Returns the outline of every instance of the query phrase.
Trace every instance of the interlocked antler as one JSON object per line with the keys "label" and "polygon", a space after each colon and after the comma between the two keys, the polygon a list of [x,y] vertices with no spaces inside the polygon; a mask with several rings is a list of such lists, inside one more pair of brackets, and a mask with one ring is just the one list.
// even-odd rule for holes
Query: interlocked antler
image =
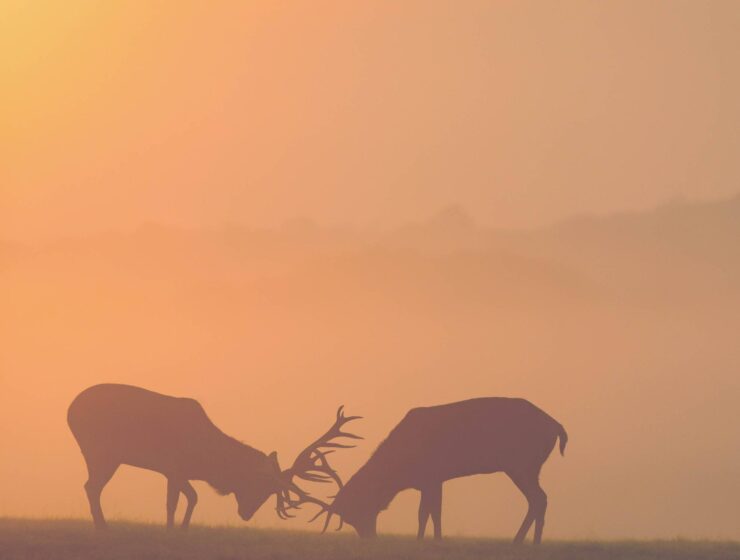
{"label": "interlocked antler", "polygon": [[[291,481],[293,476],[312,482],[328,483],[335,482],[340,490],[343,486],[342,480],[337,473],[330,465],[326,456],[339,448],[351,448],[356,446],[349,444],[338,443],[333,439],[343,437],[353,439],[364,439],[360,436],[342,431],[342,426],[346,423],[362,417],[356,416],[346,417],[343,412],[344,407],[340,406],[337,413],[335,422],[327,432],[302,451],[297,457],[292,466],[282,473],[288,480],[288,486],[276,494],[277,498],[276,512],[283,519],[294,516],[288,513],[288,509],[299,509],[302,504],[309,503],[320,505],[322,509],[309,521],[312,522],[325,513],[328,513],[322,532],[326,531],[332,515],[329,504],[312,497]],[[291,493],[297,496],[297,500],[292,499]]]}

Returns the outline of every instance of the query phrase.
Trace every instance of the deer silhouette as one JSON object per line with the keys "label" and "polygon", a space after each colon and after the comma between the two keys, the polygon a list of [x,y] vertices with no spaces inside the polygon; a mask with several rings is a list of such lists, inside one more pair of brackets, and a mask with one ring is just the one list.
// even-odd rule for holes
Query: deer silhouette
{"label": "deer silhouette", "polygon": [[338,516],[353,527],[361,537],[376,537],[376,522],[379,512],[386,509],[398,492],[413,487],[421,492],[418,520],[418,537],[423,538],[428,519],[432,517],[435,538],[441,538],[442,485],[444,481],[469,475],[505,472],[528,500],[528,510],[513,542],[522,543],[534,522],[534,543],[541,543],[548,498],[539,483],[540,471],[559,437],[561,455],[565,449],[568,437],[562,425],[537,407],[523,399],[499,398],[478,398],[460,402],[411,410],[380,445],[364,466],[341,488],[327,511]]}
{"label": "deer silhouette", "polygon": [[193,399],[172,397],[129,385],[101,384],[86,389],[75,398],[68,410],[68,424],[81,450],[87,466],[88,479],[84,486],[96,528],[106,528],[106,523],[100,501],[102,491],[120,465],[125,464],[161,473],[167,478],[167,527],[172,529],[179,493],[183,493],[188,503],[181,527],[188,528],[198,497],[190,481],[197,480],[208,482],[220,495],[235,494],[239,516],[247,522],[271,495],[276,495],[276,511],[280,518],[294,517],[288,511],[310,502],[322,507],[317,516],[329,510],[326,503],[309,495],[294,483],[294,477],[313,482],[334,482],[342,487],[342,481],[326,460],[327,448],[345,448],[354,446],[336,442],[336,438],[362,439],[358,436],[340,430],[344,424],[359,417],[345,417],[340,406],[334,423],[328,431],[299,454],[290,468],[281,471],[276,452],[266,454],[225,434],[212,423],[199,403]]}

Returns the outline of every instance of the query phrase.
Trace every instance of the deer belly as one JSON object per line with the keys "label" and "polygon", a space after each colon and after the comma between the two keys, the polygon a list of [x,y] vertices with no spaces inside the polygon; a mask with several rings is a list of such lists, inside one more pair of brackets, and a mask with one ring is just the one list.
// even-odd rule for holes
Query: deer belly
{"label": "deer belly", "polygon": [[156,425],[150,426],[145,430],[134,429],[136,425],[112,424],[98,426],[95,434],[89,434],[80,442],[84,453],[106,458],[119,463],[164,473],[187,470],[195,458],[194,451],[189,443],[187,434],[180,434],[171,430],[157,429]]}

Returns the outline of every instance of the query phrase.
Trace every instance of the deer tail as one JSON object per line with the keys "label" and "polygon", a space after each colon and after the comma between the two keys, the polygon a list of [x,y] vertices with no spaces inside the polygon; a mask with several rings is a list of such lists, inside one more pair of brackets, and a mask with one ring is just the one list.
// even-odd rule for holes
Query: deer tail
{"label": "deer tail", "polygon": [[559,448],[561,455],[564,456],[565,449],[568,441],[568,437],[567,433],[562,425],[558,423],[558,428]]}

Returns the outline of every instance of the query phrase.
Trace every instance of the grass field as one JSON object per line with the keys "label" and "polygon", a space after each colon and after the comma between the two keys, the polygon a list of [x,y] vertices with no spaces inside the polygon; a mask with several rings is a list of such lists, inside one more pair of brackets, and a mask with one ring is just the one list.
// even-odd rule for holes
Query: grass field
{"label": "grass field", "polygon": [[107,532],[98,535],[93,531],[89,522],[80,520],[38,520],[0,519],[0,560],[43,560],[48,559],[71,560],[103,559],[110,560],[200,559],[237,560],[383,559],[468,560],[476,559],[601,560],[647,560],[670,559],[703,560],[740,559],[740,543],[701,541],[625,541],[603,542],[581,541],[551,541],[537,548],[530,546],[516,547],[507,542],[484,539],[446,539],[439,544],[432,541],[419,542],[409,537],[390,536],[371,541],[361,541],[352,534],[320,534],[243,528],[194,526],[186,533],[180,531],[166,532],[162,526],[131,523],[113,523]]}

